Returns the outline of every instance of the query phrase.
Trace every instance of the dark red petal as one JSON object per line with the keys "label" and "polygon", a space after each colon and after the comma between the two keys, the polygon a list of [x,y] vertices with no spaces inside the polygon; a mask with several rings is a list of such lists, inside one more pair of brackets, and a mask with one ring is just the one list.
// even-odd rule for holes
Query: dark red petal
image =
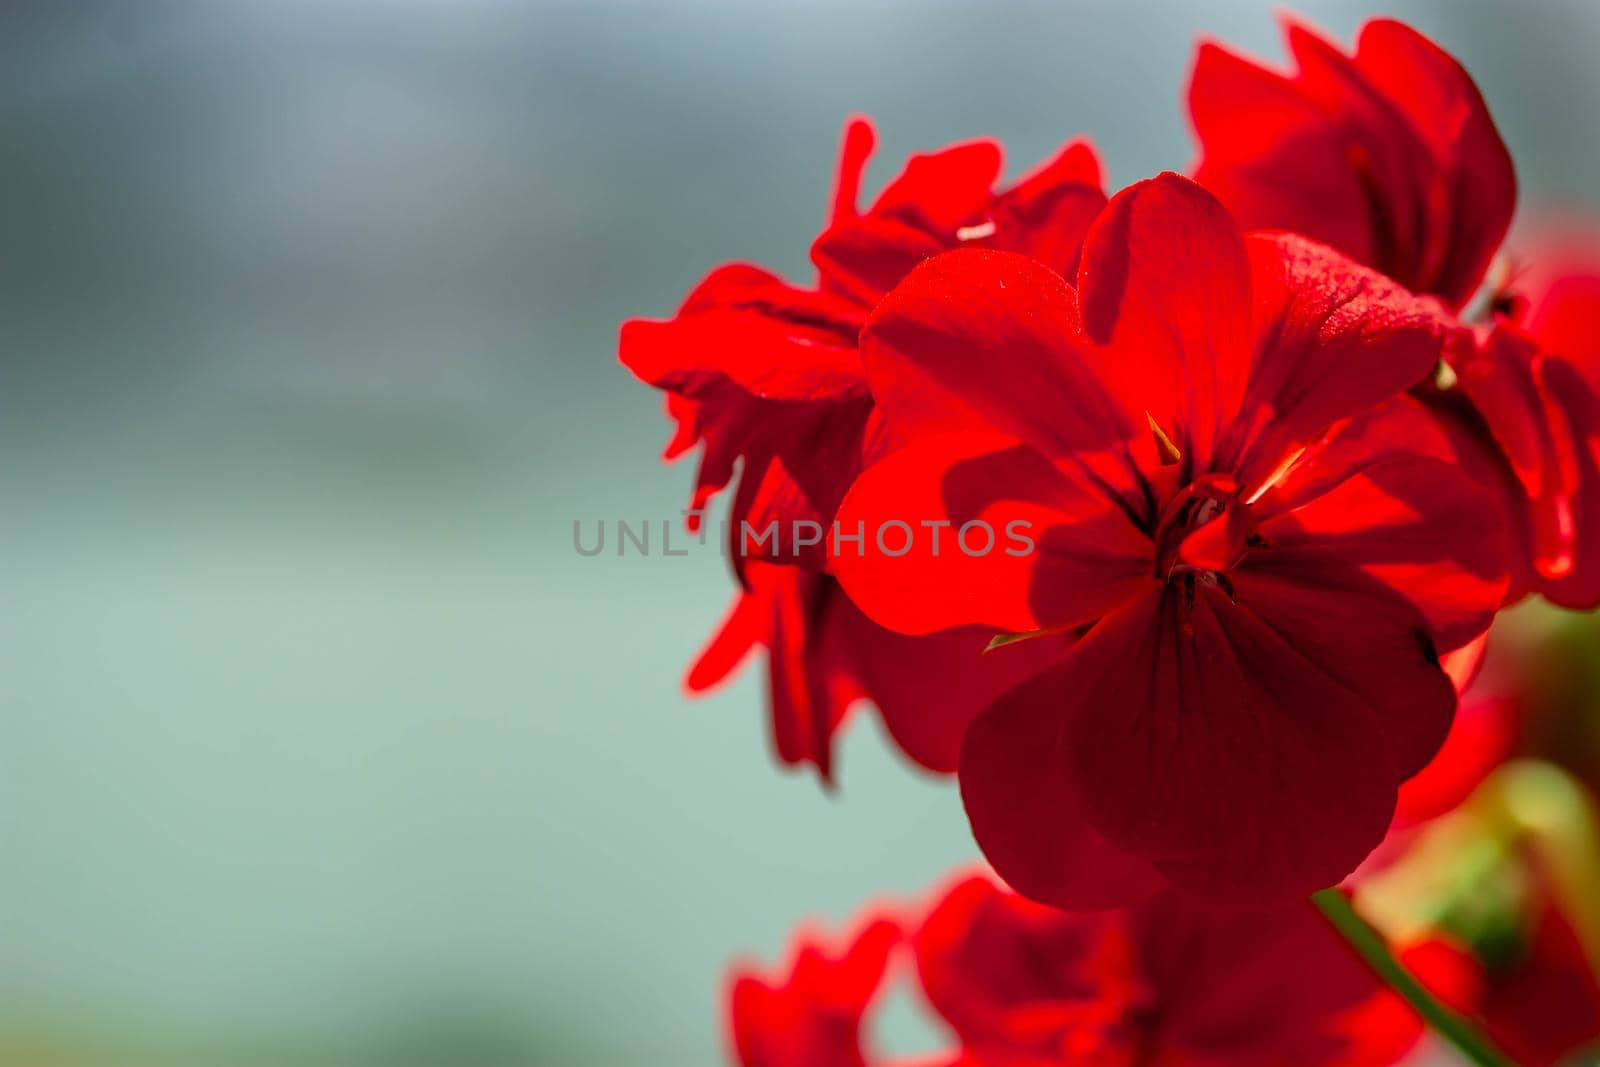
{"label": "dark red petal", "polygon": [[829,541],[830,567],[858,607],[880,624],[901,633],[924,634],[966,625],[983,625],[1001,633],[1077,625],[1091,620],[1153,582],[1149,540],[1101,493],[1062,473],[1036,452],[991,435],[949,434],[921,439],[864,471],[841,505]]}
{"label": "dark red petal", "polygon": [[1073,914],[1035,903],[1001,889],[987,878],[975,876],[962,881],[941,898],[914,936],[918,973],[930,1004],[980,1062],[1005,1067],[1054,1064],[1132,1062],[1145,1036],[1134,1021],[1157,1007],[1143,977],[1125,912]]}
{"label": "dark red petal", "polygon": [[1400,1061],[1422,1032],[1421,1022],[1395,995],[1388,993],[1315,909],[1306,900],[1250,910],[1195,901],[1167,893],[1135,910],[1133,921],[1144,966],[1162,995],[1162,1048],[1172,1050],[1172,1061],[1199,1067],[1385,1067]]}
{"label": "dark red petal", "polygon": [[1334,565],[1322,566],[1295,559],[1287,553],[1266,553],[1261,561],[1242,567],[1233,577],[1239,602],[1260,601],[1254,612],[1294,654],[1295,668],[1319,673],[1344,690],[1351,716],[1371,717],[1379,731],[1378,745],[1366,755],[1368,763],[1388,763],[1395,785],[1416,773],[1439,751],[1453,720],[1457,696],[1453,682],[1438,663],[1436,651],[1417,608],[1388,586],[1361,582]]}
{"label": "dark red petal", "polygon": [[1238,409],[1249,368],[1250,269],[1242,239],[1230,214],[1208,193],[1187,179],[1169,173],[1131,186],[1113,198],[1087,234],[1077,279],[1084,333],[1110,350],[1097,354],[1095,367],[1129,421],[1153,418],[1196,470],[1207,469],[1217,434]]}
{"label": "dark red petal", "polygon": [[914,638],[879,627],[842,596],[836,620],[841,646],[848,650],[853,674],[879,712],[891,737],[910,758],[935,773],[953,773],[957,768],[962,741],[973,719],[999,695],[1045,668],[1072,641],[1070,633],[1042,637],[984,653],[995,632],[989,629],[969,627]]}
{"label": "dark red petal", "polygon": [[[1122,649],[1108,648],[1099,627],[1064,664],[1013,689],[987,709],[971,726],[962,749],[959,773],[962,797],[976,840],[990,864],[1015,890],[1038,902],[1070,910],[1091,910],[1128,904],[1156,892],[1167,883],[1148,861],[1122,849],[1091,827],[1073,770],[1064,720],[1080,683],[1074,663],[1103,664]],[[1139,614],[1137,607],[1122,614]]]}
{"label": "dark red petal", "polygon": [[1393,811],[1398,782],[1420,765],[1414,739],[1425,734],[1436,751],[1454,704],[1454,691],[1415,632],[1289,580],[1239,569],[1231,575],[1235,604],[1221,586],[1198,581],[1191,608],[1176,584],[1140,608],[1110,615],[1073,652],[1064,747],[1090,819],[1109,840],[1149,857],[1168,877],[1193,892],[1248,901],[1303,894],[1340,881],[1381,841]]}
{"label": "dark red petal", "polygon": [[790,566],[751,564],[752,581],[765,595],[769,616],[766,640],[769,656],[769,694],[773,743],[782,762],[793,765],[813,763],[825,784],[832,781],[832,741],[852,703],[864,694],[850,667],[851,654],[835,621],[843,605],[843,594],[828,576]]}
{"label": "dark red petal", "polygon": [[685,396],[679,404],[669,403],[669,409],[678,412],[679,428],[669,449],[669,459],[699,441],[705,443],[690,500],[688,526],[692,533],[700,531],[703,509],[713,496],[729,484],[742,457],[747,469],[740,482],[760,483],[772,458],[767,436],[772,412],[770,404],[756,400],[721,376],[711,376],[695,386],[693,397]]}
{"label": "dark red petal", "polygon": [[1385,277],[1313,242],[1288,234],[1252,234],[1248,240],[1255,308],[1253,330],[1257,345],[1241,417],[1231,429],[1222,453],[1249,493],[1262,485],[1295,450],[1320,437],[1330,425],[1399,393],[1429,376],[1437,365],[1450,326],[1434,302],[1417,299]]}
{"label": "dark red petal", "polygon": [[1015,254],[966,248],[936,257],[919,266],[875,311],[861,337],[862,354],[873,394],[889,421],[908,437],[966,427],[953,425],[952,410],[968,409],[997,430],[1023,440],[1048,455],[1091,462],[1095,453],[1103,457],[1097,473],[1131,494],[1138,478],[1125,455],[1125,442],[1148,435],[1141,413],[1137,422],[1109,402],[1090,361],[1079,344],[1076,296],[1063,279],[1037,262]]}
{"label": "dark red petal", "polygon": [[[806,405],[767,405],[746,442],[745,469],[729,519],[735,572],[742,577],[744,560],[757,558],[821,569],[826,559],[824,535],[845,493],[863,468],[891,450],[887,432],[869,397]],[[767,454],[776,457],[763,471],[757,466]]]}
{"label": "dark red petal", "polygon": [[1489,1038],[1519,1063],[1531,1067],[1549,1067],[1581,1061],[1600,1037],[1600,981],[1584,948],[1579,917],[1564,912],[1554,901],[1547,899],[1536,903],[1525,921],[1530,928],[1522,932],[1522,954],[1511,966],[1491,973],[1476,1013],[1484,1021]]}

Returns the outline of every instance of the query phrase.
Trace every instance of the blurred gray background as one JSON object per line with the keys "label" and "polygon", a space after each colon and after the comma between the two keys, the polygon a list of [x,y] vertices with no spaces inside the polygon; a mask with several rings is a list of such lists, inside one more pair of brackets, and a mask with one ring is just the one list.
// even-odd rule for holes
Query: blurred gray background
{"label": "blurred gray background", "polygon": [[[1095,138],[1118,185],[1191,159],[1180,95],[1198,31],[1278,58],[1278,32],[1266,3],[579,4],[152,3],[6,6],[0,20],[0,1063],[692,1064],[719,1060],[719,986],[730,955],[776,957],[799,917],[841,918],[876,893],[913,893],[973,853],[953,790],[907,770],[864,716],[844,741],[838,795],[771,764],[757,672],[693,705],[679,694],[680,672],[723,609],[730,585],[718,556],[578,559],[570,523],[675,516],[691,473],[656,461],[668,431],[658,399],[614,362],[619,319],[668,313],[702,273],[723,259],[751,259],[804,279],[846,115],[870,113],[882,135],[873,188],[907,152],[982,134],[1003,139],[1013,175],[1081,131]],[[1526,201],[1587,199],[1596,186],[1600,19],[1594,4],[1437,2],[1390,5],[1463,58],[1480,81],[1519,163]],[[1369,6],[1305,2],[1306,13],[1347,40]]]}

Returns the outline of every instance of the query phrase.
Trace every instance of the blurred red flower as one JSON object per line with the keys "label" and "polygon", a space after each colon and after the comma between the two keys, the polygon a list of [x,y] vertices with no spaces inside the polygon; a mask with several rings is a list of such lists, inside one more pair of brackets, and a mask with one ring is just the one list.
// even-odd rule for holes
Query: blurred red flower
{"label": "blurred red flower", "polygon": [[848,595],[878,623],[912,634],[977,623],[1002,632],[1088,630],[1058,663],[992,704],[967,731],[959,765],[963,795],[978,841],[999,873],[1028,897],[1069,908],[1103,907],[1149,895],[1168,883],[1230,901],[1261,901],[1336,884],[1384,837],[1400,785],[1436,752],[1450,723],[1456,695],[1437,658],[1485,630],[1506,591],[1504,547],[1491,499],[1460,474],[1441,432],[1402,391],[1433,371],[1450,324],[1430,304],[1324,247],[1290,235],[1242,235],[1225,209],[1196,184],[1170,174],[1134,186],[1115,197],[1087,233],[1075,290],[1054,272],[1021,256],[965,249],[929,260],[884,300],[862,335],[867,376],[888,423],[912,442],[864,472],[839,510],[840,523],[872,529],[903,516],[999,526],[1025,518],[1039,532],[1035,552],[932,552],[926,539],[896,557],[871,544],[832,557]]}
{"label": "blurred red flower", "polygon": [[1526,266],[1496,294],[1494,323],[1479,330],[1473,345],[1453,347],[1450,360],[1460,395],[1435,401],[1443,415],[1456,421],[1458,436],[1477,438],[1478,449],[1493,454],[1519,549],[1516,560],[1522,572],[1518,585],[1565,607],[1586,610],[1600,605],[1600,380],[1600,234],[1592,222],[1570,219],[1527,242]]}
{"label": "blurred red flower", "polygon": [[1037,905],[974,875],[941,892],[925,916],[900,922],[910,932],[900,942],[895,921],[880,910],[864,922],[842,952],[831,952],[812,936],[800,940],[790,967],[769,979],[746,967],[735,971],[730,1004],[733,1043],[741,1067],[909,1067],[909,1060],[878,1054],[863,1025],[889,978],[914,969],[922,999],[950,1038],[950,1049],[916,1061],[958,1067],[1130,1067],[1135,1064],[1193,1067],[1350,1067],[1393,1064],[1412,1047],[1421,1029],[1413,1013],[1380,986],[1307,902],[1251,912],[1198,909],[1170,893],[1129,909],[1077,915]]}
{"label": "blurred red flower", "polygon": [[1517,193],[1514,166],[1475,83],[1455,59],[1410,27],[1389,19],[1370,20],[1360,30],[1354,55],[1348,55],[1295,19],[1285,18],[1286,37],[1297,69],[1287,76],[1245,59],[1210,41],[1198,50],[1189,90],[1190,116],[1202,150],[1194,176],[1230,208],[1244,227],[1289,230],[1322,241],[1419,293],[1434,294],[1458,308],[1476,291],[1511,221]]}
{"label": "blurred red flower", "polygon": [[785,763],[814,763],[826,781],[832,773],[831,738],[854,699],[871,698],[910,757],[931,769],[952,771],[965,725],[981,706],[1021,676],[1021,664],[979,660],[988,633],[968,630],[915,641],[885,631],[855,612],[830,578],[818,573],[825,559],[820,546],[796,548],[789,534],[796,519],[828,525],[844,492],[864,464],[894,444],[874,409],[856,347],[859,330],[879,298],[925,257],[958,246],[1002,248],[1033,256],[1061,271],[1075,268],[1084,229],[1104,202],[1098,160],[1086,142],[1070,142],[1055,159],[1002,193],[992,190],[1002,164],[999,146],[979,140],[913,158],[865,212],[856,208],[861,178],[874,141],[870,125],[857,119],[847,126],[830,224],[811,248],[819,279],[813,287],[794,286],[757,267],[735,263],[712,271],[668,321],[631,320],[622,326],[619,357],[642,380],[665,391],[678,430],[665,455],[671,459],[703,444],[690,510],[700,512],[717,492],[737,481],[729,529],[736,543],[744,521],[758,532],[778,520],[783,548],[737,543],[732,553],[742,589],[727,619],[686,678],[692,692],[721,682],[758,643],[769,649],[769,688],[776,747]]}
{"label": "blurred red flower", "polygon": [[1600,1042],[1600,982],[1566,914],[1543,893],[1518,918],[1516,928],[1499,931],[1499,942],[1474,946],[1443,933],[1411,946],[1401,955],[1408,966],[1422,976],[1440,999],[1479,1021],[1490,1041],[1521,1067],[1553,1067],[1578,1050]]}

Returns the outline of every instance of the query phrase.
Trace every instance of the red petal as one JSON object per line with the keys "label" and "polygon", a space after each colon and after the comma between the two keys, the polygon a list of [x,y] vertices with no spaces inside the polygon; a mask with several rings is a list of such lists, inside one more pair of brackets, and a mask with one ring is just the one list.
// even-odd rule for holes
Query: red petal
{"label": "red petal", "polygon": [[[822,534],[827,530],[845,493],[862,469],[890,450],[888,435],[869,397],[810,405],[767,405],[744,441],[745,469],[729,519],[735,573],[742,577],[745,559],[757,558],[821,569],[826,558]],[[777,458],[762,471],[758,465],[766,455]],[[813,524],[802,531],[798,523]],[[801,544],[814,536],[815,544]]]}
{"label": "red petal", "polygon": [[1513,701],[1502,697],[1481,697],[1463,700],[1445,742],[1433,759],[1401,787],[1396,816],[1397,825],[1413,825],[1446,813],[1465,801],[1492,770],[1510,756],[1515,739],[1516,708]]}
{"label": "red petal", "polygon": [[930,1004],[980,1062],[1015,1067],[1051,1064],[1133,1062],[1143,1036],[1135,1020],[1156,1007],[1140,968],[1126,913],[1069,914],[1005,892],[986,878],[972,877],[957,885],[937,903],[913,938],[919,975]]}
{"label": "red petal", "polygon": [[886,187],[870,210],[870,214],[910,222],[936,235],[947,235],[954,241],[956,230],[981,218],[1001,169],[1001,151],[999,145],[991,141],[975,141],[949,147],[934,153],[911,156],[903,172]]}
{"label": "red petal", "polygon": [[875,144],[875,133],[870,122],[863,118],[852,118],[847,122],[842,144],[830,219],[834,222],[856,215],[862,176]]}
{"label": "red petal", "polygon": [[1398,997],[1388,993],[1308,901],[1255,909],[1220,907],[1167,894],[1137,909],[1134,921],[1143,960],[1162,994],[1162,1046],[1180,1052],[1171,1059],[1188,1067],[1384,1067],[1399,1062],[1421,1033],[1421,1022]]}
{"label": "red petal", "polygon": [[1196,177],[1222,199],[1245,226],[1290,230],[1327,243],[1418,292],[1433,293],[1457,307],[1474,292],[1509,223],[1515,200],[1515,180],[1509,157],[1475,86],[1457,62],[1412,30],[1389,20],[1377,20],[1364,27],[1354,59],[1291,18],[1286,33],[1299,70],[1289,78],[1207,45],[1199,53],[1190,90],[1190,110],[1203,150]]}
{"label": "red petal", "polygon": [[[1120,848],[1090,827],[1072,767],[1063,714],[1080,682],[1070,661],[1008,692],[982,714],[968,731],[960,759],[961,794],[976,840],[990,864],[1014,889],[1035,901],[1070,910],[1092,910],[1121,905],[1150,896],[1167,883],[1148,862]],[[1097,662],[1106,650],[1098,647],[1073,658]]]}
{"label": "red petal", "polygon": [[1238,470],[1247,494],[1262,484],[1294,450],[1316,439],[1336,420],[1353,415],[1418,383],[1435,370],[1448,328],[1435,304],[1415,298],[1388,279],[1323,247],[1293,235],[1255,235],[1248,239],[1255,304],[1254,333],[1258,340],[1243,411],[1223,450],[1225,461]]}
{"label": "red petal", "polygon": [[1290,230],[1326,243],[1363,263],[1374,263],[1378,249],[1360,173],[1350,163],[1344,141],[1319,107],[1290,80],[1209,42],[1198,49],[1189,89],[1189,113],[1203,152],[1194,177],[1229,207],[1242,227]]}
{"label": "red petal", "polygon": [[915,225],[892,217],[864,215],[838,221],[820,235],[812,245],[811,258],[819,270],[825,286],[847,294],[867,307],[873,306],[921,262],[954,246],[954,235],[942,239]]}
{"label": "red petal", "polygon": [[768,619],[763,597],[742,592],[737,594],[728,614],[690,668],[684,680],[685,689],[691,693],[703,692],[721,683],[739,666],[753,647],[765,637]]}
{"label": "red petal", "polygon": [[1447,213],[1429,235],[1431,244],[1425,256],[1429,290],[1457,304],[1465,301],[1477,287],[1509,227],[1518,195],[1513,161],[1472,78],[1456,60],[1410,27],[1390,19],[1374,19],[1361,28],[1355,60],[1362,72],[1409,121],[1410,127],[1432,152],[1442,182],[1447,184]]}
{"label": "red petal", "polygon": [[1414,739],[1425,734],[1435,751],[1448,725],[1455,693],[1412,631],[1316,591],[1241,569],[1231,576],[1237,605],[1218,586],[1199,584],[1190,610],[1177,587],[1103,620],[1071,655],[1064,745],[1090,819],[1107,838],[1149,857],[1166,875],[1193,892],[1248,901],[1309,892],[1342,880],[1382,839],[1394,808],[1396,785],[1417,766]]}
{"label": "red petal", "polygon": [[1404,398],[1350,424],[1312,453],[1255,507],[1259,534],[1271,546],[1246,564],[1305,575],[1307,580],[1330,590],[1330,601],[1343,590],[1358,596],[1373,585],[1391,590],[1417,609],[1437,650],[1448,653],[1485,632],[1506,594],[1508,552],[1498,498],[1467,478],[1457,465],[1437,457],[1449,447],[1423,408]]}
{"label": "red petal", "polygon": [[986,241],[988,247],[1020,253],[1042,262],[1066,278],[1076,277],[1083,241],[1089,226],[1106,203],[1099,161],[1088,141],[1073,141],[1057,157],[996,198],[989,213],[995,231]]}
{"label": "red petal", "polygon": [[1114,197],[1087,234],[1077,279],[1084,333],[1111,351],[1097,355],[1096,367],[1126,416],[1140,424],[1151,417],[1178,446],[1193,470],[1207,470],[1217,433],[1238,409],[1249,367],[1250,269],[1244,246],[1233,219],[1213,197],[1191,181],[1170,173],[1129,187]]}
{"label": "red petal", "polygon": [[965,625],[985,625],[996,631],[1017,632],[1076,625],[1091,620],[1153,582],[1150,542],[1106,496],[1066,476],[1036,452],[990,435],[950,435],[923,438],[868,469],[851,489],[839,511],[830,538],[830,566],[855,603],[876,622],[900,633],[924,634]]}
{"label": "red petal", "polygon": [[622,325],[618,358],[642,380],[657,387],[692,394],[708,375],[722,375],[756,397],[791,400],[808,400],[862,392],[862,378],[855,343],[861,312],[856,305],[831,295],[795,288],[755,268],[735,264],[712,273],[689,297],[678,316],[668,321],[630,320]]}
{"label": "red petal", "polygon": [[1563,533],[1571,538],[1571,564],[1553,567],[1536,555],[1540,592],[1555,603],[1583,611],[1600,604],[1600,398],[1588,376],[1568,361],[1551,357],[1541,361],[1539,372],[1545,395],[1551,398],[1552,434],[1557,442],[1557,454],[1564,464],[1560,481],[1575,488],[1569,504],[1550,510],[1548,500],[1536,501],[1534,546],[1551,539],[1537,531],[1553,526],[1558,536]]}
{"label": "red petal", "polygon": [[[1148,433],[1141,413],[1136,423],[1108,400],[1088,356],[1072,339],[1078,334],[1076,298],[1064,280],[1035,261],[1009,253],[964,248],[924,262],[876,309],[862,335],[862,354],[874,395],[890,423],[907,436],[967,428],[980,419],[1048,454],[1097,464],[1097,474],[1131,495],[1139,479],[1126,455],[1125,442]],[[963,409],[976,414],[963,422],[952,414]]]}
{"label": "red petal", "polygon": [[932,771],[952,774],[957,768],[962,741],[973,719],[1002,693],[1035,674],[1054,659],[1072,639],[1066,634],[1037,638],[986,654],[993,630],[971,627],[918,637],[902,635],[878,626],[842,597],[834,624],[840,628],[840,644],[848,650],[854,675],[877,709],[891,737],[912,760]]}
{"label": "red petal", "polygon": [[1331,135],[1340,139],[1347,166],[1362,178],[1367,190],[1367,213],[1374,236],[1376,257],[1370,264],[1422,291],[1433,291],[1422,282],[1430,278],[1430,248],[1448,221],[1447,189],[1440,180],[1436,162],[1400,109],[1333,43],[1292,16],[1284,19],[1289,48],[1299,66],[1295,85],[1325,111]]}
{"label": "red petal", "polygon": [[829,577],[794,567],[757,565],[751,569],[769,572],[765,580],[771,583],[771,619],[767,639],[769,651],[769,697],[771,704],[773,740],[781,761],[790,764],[813,763],[825,784],[832,782],[832,741],[852,703],[864,694],[850,669],[850,651],[842,645],[842,635],[834,621],[844,595]]}
{"label": "red petal", "polygon": [[892,951],[899,946],[902,934],[894,921],[882,917],[865,923],[845,950],[836,953],[810,938],[800,941],[788,973],[772,980],[741,966],[730,977],[729,1018],[733,1049],[741,1067],[866,1067],[861,1034],[862,1021],[883,980]]}

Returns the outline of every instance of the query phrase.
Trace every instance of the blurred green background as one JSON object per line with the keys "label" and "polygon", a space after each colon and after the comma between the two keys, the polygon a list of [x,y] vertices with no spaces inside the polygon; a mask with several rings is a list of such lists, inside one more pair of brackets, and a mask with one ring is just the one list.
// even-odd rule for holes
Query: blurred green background
{"label": "blurred green background", "polygon": [[[720,976],[730,955],[774,957],[801,916],[842,917],[875,893],[913,893],[973,853],[954,792],[901,766],[866,715],[844,741],[838,795],[771,764],[757,672],[696,705],[679,695],[680,672],[724,606],[730,585],[717,556],[579,559],[570,524],[676,516],[690,472],[656,463],[667,432],[658,399],[615,364],[615,325],[627,315],[663,315],[710,265],[741,257],[805,278],[807,243],[821,220],[844,116],[866,111],[882,134],[875,183],[907,152],[981,134],[1003,138],[1013,175],[1080,131],[1094,136],[1117,185],[1190,160],[1180,95],[1197,31],[1280,56],[1268,4],[1043,3],[571,4],[150,3],[5,6],[0,22],[0,1064],[306,1063],[677,1067],[718,1061]],[[1596,187],[1600,12],[1593,4],[1438,2],[1389,5],[1461,56],[1481,82],[1519,163],[1527,201],[1583,199]],[[1305,2],[1306,13],[1348,40],[1367,5]]]}

